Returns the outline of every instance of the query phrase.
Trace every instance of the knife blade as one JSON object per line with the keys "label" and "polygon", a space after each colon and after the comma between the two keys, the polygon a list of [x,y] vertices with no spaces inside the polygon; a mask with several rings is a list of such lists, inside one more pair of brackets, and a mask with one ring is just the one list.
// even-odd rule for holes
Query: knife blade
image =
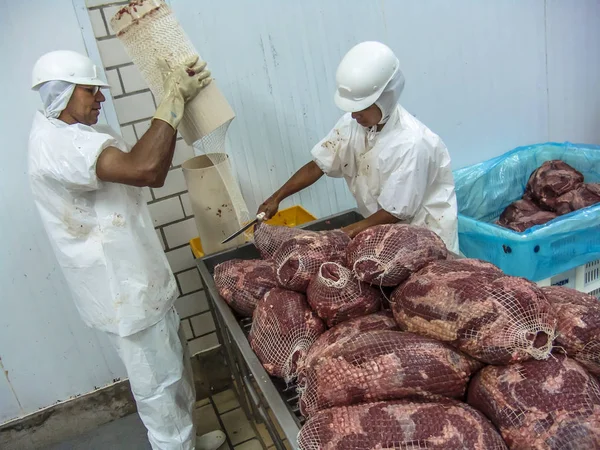
{"label": "knife blade", "polygon": [[223,241],[222,240],[221,244],[224,244],[229,242],[247,230],[251,227],[255,225],[260,221],[264,219],[265,215],[264,213],[260,213],[256,218],[256,219],[242,227],[242,228],[234,233]]}

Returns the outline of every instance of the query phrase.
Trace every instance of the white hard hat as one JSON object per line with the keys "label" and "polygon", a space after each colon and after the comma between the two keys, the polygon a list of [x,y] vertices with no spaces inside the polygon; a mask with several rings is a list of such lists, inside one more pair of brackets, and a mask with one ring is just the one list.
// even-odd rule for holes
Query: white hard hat
{"label": "white hard hat", "polygon": [[50,81],[64,81],[79,85],[84,85],[104,87],[110,87],[107,83],[98,77],[98,71],[96,65],[88,57],[73,51],[67,50],[60,50],[47,53],[40,57],[34,66],[32,73],[32,89],[37,91],[43,83]]}
{"label": "white hard hat", "polygon": [[334,98],[336,105],[345,112],[355,112],[363,110],[374,104],[378,99],[388,83],[399,69],[399,61],[390,48],[382,43],[373,41],[367,41],[354,46],[344,57],[338,67],[336,74],[337,89]]}

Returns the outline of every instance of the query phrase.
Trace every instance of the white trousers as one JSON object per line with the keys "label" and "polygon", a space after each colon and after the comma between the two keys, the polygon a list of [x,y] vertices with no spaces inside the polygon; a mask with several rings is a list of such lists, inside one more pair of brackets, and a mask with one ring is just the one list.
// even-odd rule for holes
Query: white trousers
{"label": "white trousers", "polygon": [[109,334],[111,340],[126,368],[132,390],[140,417],[148,431],[148,438],[153,450],[193,450],[195,446],[195,426],[193,422],[193,410],[195,402],[195,390],[191,365],[186,339],[180,327],[180,320],[176,311],[172,308],[161,321],[146,329],[126,337]]}

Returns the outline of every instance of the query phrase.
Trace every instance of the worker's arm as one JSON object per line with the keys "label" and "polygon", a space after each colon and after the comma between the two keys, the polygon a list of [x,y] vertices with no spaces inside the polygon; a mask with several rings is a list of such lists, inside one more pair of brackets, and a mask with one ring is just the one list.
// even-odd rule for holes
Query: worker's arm
{"label": "worker's arm", "polygon": [[165,80],[163,97],[157,109],[150,127],[128,154],[114,147],[107,147],[99,156],[96,163],[96,174],[100,180],[138,186],[162,187],[171,164],[174,152],[177,128],[184,114],[185,105],[210,83],[210,72],[205,69],[207,63],[198,61],[198,57],[194,56],[182,65],[173,70],[166,63],[162,64],[163,74]]}
{"label": "worker's arm", "polygon": [[353,238],[358,234],[366,229],[376,225],[388,224],[392,224],[396,223],[400,220],[388,212],[382,209],[363,220],[355,223],[346,227],[341,229],[351,238]]}
{"label": "worker's arm", "polygon": [[314,161],[311,161],[296,172],[283,186],[264,202],[260,206],[257,214],[265,212],[265,219],[268,219],[274,216],[277,212],[281,201],[313,184],[325,174]]}
{"label": "worker's arm", "polygon": [[154,120],[148,130],[134,146],[130,152],[126,153],[114,147],[108,147],[100,155],[97,161],[96,172],[100,180],[136,186],[162,187],[164,183],[173,157],[176,139],[175,131],[171,125],[161,120]]}

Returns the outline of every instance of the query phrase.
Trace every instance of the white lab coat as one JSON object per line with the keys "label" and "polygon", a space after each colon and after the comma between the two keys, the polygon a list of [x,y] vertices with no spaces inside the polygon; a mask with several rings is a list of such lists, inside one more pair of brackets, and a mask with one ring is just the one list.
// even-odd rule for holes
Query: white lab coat
{"label": "white lab coat", "polygon": [[125,152],[129,150],[123,139],[107,127],[91,127],[81,124],[69,125],[57,119],[49,119],[37,111],[31,130],[29,144],[29,170],[31,187],[36,204],[60,265],[73,293],[74,300],[84,322],[91,327],[123,336],[132,335],[158,322],[173,305],[177,295],[176,282],[155,231],[141,188],[100,181],[96,174],[96,161],[101,152],[110,145]]}
{"label": "white lab coat", "polygon": [[371,133],[352,118],[350,113],[345,114],[326,137],[312,149],[313,159],[326,175],[345,179],[356,201],[360,212],[365,218],[382,209],[397,217],[400,221],[429,228],[441,237],[450,251],[458,253],[457,205],[453,178],[448,151],[441,139],[398,104],[380,133]]}

